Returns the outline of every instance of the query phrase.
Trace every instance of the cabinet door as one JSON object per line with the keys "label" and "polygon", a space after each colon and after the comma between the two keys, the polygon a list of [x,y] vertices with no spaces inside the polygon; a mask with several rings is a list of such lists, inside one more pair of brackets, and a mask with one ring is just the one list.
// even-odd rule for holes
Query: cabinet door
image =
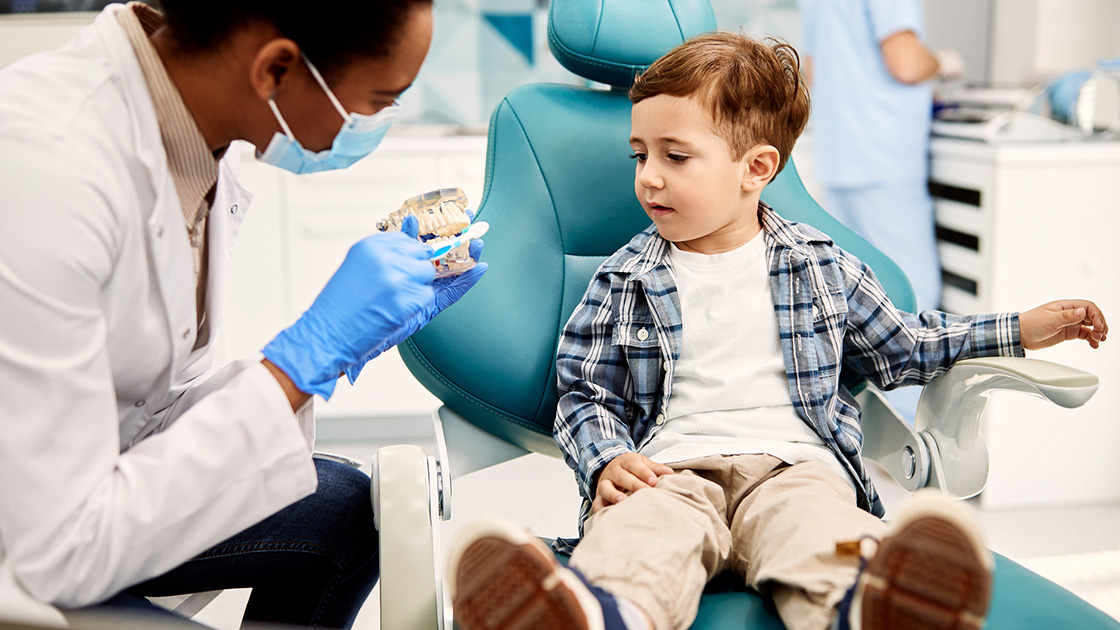
{"label": "cabinet door", "polygon": [[[1120,146],[1110,143],[1059,143],[1024,145],[934,141],[931,175],[936,199],[942,265],[949,279],[954,274],[976,285],[974,293],[947,283],[942,297],[948,310],[964,313],[1022,311],[1056,299],[1079,298],[1094,300],[1114,321],[1120,311],[1120,285],[1109,255],[1120,223]],[[1113,452],[1120,439],[1120,357],[1107,343],[1095,352],[1080,340],[1029,353],[1030,357],[1065,364],[1099,375],[1101,385],[1094,398],[1078,409],[1062,409],[1043,400],[1009,392],[991,396],[981,426],[991,454],[988,485],[979,498],[986,506],[1014,508],[1120,500],[1120,461]]]}
{"label": "cabinet door", "polygon": [[980,163],[946,159],[935,159],[931,162],[930,191],[934,200],[936,227],[942,279],[942,309],[955,313],[973,313],[987,310],[990,288],[991,232],[995,174],[992,166]]}

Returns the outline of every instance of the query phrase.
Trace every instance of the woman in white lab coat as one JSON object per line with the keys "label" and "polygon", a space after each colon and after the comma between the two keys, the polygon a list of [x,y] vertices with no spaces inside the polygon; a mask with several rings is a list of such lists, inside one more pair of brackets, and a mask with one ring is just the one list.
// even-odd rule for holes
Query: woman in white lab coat
{"label": "woman in white lab coat", "polygon": [[474,284],[482,270],[435,283],[427,248],[399,232],[359,241],[308,311],[263,350],[263,355],[218,368],[212,364],[228,256],[251,197],[237,182],[239,138],[257,146],[260,160],[299,173],[345,167],[373,150],[395,111],[394,100],[414,80],[431,41],[431,0],[339,0],[323,5],[255,0],[163,0],[165,19],[144,5],[112,5],[62,49],[22,60],[0,71],[0,619],[60,620],[60,612],[105,603],[144,606],[142,596],[253,586],[246,619],[348,628],[376,579],[378,558],[366,475],[345,465],[312,461],[312,393],[328,397],[340,373],[356,374],[365,362],[412,333]]}

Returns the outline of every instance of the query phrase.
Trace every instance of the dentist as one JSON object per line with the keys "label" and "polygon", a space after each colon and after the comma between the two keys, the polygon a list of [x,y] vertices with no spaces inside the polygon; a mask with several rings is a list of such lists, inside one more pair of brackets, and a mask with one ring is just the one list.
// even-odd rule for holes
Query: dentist
{"label": "dentist", "polygon": [[258,159],[299,174],[346,167],[374,150],[396,113],[395,99],[415,80],[433,35],[431,0],[336,0],[325,7],[270,0],[163,0],[163,15],[142,4],[111,5],[62,49],[24,59],[0,71],[0,618],[61,622],[65,611],[99,605],[150,607],[144,596],[252,586],[246,619],[319,627],[349,627],[377,578],[377,549],[367,475],[347,466],[312,459],[312,394],[328,398],[340,373],[356,376],[365,362],[409,336],[474,285],[486,265],[451,280],[434,281],[426,247],[400,233],[379,234],[357,242],[311,307],[256,357],[217,367],[213,364],[229,253],[251,196],[237,182],[239,138],[258,147]]}

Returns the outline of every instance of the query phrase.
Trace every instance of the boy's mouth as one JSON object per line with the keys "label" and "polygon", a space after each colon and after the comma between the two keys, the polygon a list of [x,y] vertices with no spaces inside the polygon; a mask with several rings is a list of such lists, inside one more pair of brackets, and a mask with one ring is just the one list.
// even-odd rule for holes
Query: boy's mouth
{"label": "boy's mouth", "polygon": [[647,202],[651,212],[656,216],[662,216],[674,212],[674,209],[670,207],[664,206],[655,202]]}

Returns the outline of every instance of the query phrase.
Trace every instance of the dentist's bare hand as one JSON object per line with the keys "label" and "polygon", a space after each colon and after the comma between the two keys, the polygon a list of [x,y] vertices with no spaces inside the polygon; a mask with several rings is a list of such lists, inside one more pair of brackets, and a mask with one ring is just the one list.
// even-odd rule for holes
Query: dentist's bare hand
{"label": "dentist's bare hand", "polygon": [[1068,340],[1081,339],[1087,341],[1092,348],[1098,348],[1101,342],[1106,341],[1108,328],[1104,315],[1094,303],[1086,300],[1060,300],[1045,304],[1020,314],[1019,319],[1021,344],[1024,349],[1031,350],[1046,348]]}
{"label": "dentist's bare hand", "polygon": [[592,505],[592,512],[621,501],[637,490],[654,486],[660,476],[672,474],[674,470],[663,464],[657,463],[638,453],[626,453],[613,458],[601,472],[596,487],[596,495]]}

